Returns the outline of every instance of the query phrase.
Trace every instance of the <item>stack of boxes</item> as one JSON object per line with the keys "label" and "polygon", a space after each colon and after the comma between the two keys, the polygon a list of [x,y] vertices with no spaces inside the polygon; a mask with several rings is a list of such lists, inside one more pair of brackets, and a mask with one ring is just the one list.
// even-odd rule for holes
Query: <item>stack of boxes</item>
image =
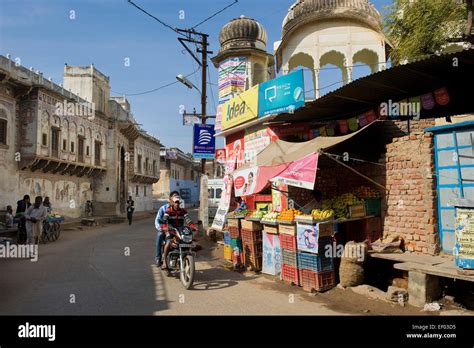
{"label": "stack of boxes", "polygon": [[304,290],[311,292],[312,290],[321,291],[329,290],[335,286],[335,274],[333,261],[332,257],[325,255],[327,245],[332,245],[332,236],[326,236],[324,237],[319,237],[318,244],[318,252],[316,253],[298,251],[298,269],[299,271],[301,284]]}
{"label": "stack of boxes", "polygon": [[262,264],[263,246],[262,242],[263,236],[263,226],[258,222],[252,221],[242,220],[241,237],[242,235],[243,246],[245,261],[245,266],[254,271],[262,271]]}
{"label": "stack of boxes", "polygon": [[282,252],[282,265],[281,276],[282,280],[295,285],[300,285],[300,280],[298,271],[297,256],[296,226],[295,224],[284,224],[280,223],[279,226],[280,240]]}
{"label": "stack of boxes", "polygon": [[241,219],[234,219],[228,218],[228,230],[230,238],[231,258],[233,265],[237,267],[244,264],[243,251],[243,245],[241,237]]}

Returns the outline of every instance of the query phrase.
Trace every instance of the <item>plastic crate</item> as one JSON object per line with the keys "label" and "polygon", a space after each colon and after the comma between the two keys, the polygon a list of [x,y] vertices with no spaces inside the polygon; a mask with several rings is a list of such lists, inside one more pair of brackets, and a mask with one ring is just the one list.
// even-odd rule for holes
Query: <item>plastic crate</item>
{"label": "plastic crate", "polygon": [[300,285],[299,273],[297,268],[289,265],[283,264],[282,263],[281,279],[288,282],[292,283],[296,285]]}
{"label": "plastic crate", "polygon": [[284,249],[288,250],[297,251],[297,241],[295,236],[285,235],[287,234],[281,234],[280,237],[281,248]]}
{"label": "plastic crate", "polygon": [[263,237],[262,230],[250,230],[242,228],[241,231],[241,236],[243,241],[246,242],[251,243],[255,243],[262,240],[262,235]]}
{"label": "plastic crate", "polygon": [[223,234],[223,240],[225,245],[230,245],[231,238],[230,233],[229,231],[224,231]]}
{"label": "plastic crate", "polygon": [[232,238],[230,242],[230,247],[231,245],[232,250],[236,248],[238,248],[242,251],[243,250],[243,246],[242,241],[240,238]]}
{"label": "plastic crate", "polygon": [[224,259],[227,260],[232,260],[232,251],[233,251],[231,246],[229,245],[224,245]]}
{"label": "plastic crate", "polygon": [[368,216],[371,215],[377,216],[377,217],[381,215],[381,199],[379,198],[371,198],[363,200],[365,201],[366,213]]}
{"label": "plastic crate", "polygon": [[329,258],[319,255],[310,253],[298,252],[297,258],[298,262],[298,268],[304,270],[302,269],[310,270],[314,272],[319,272],[332,271],[334,270],[333,259]]}
{"label": "plastic crate", "polygon": [[308,270],[304,269],[300,270],[301,284],[305,291],[310,291],[315,290],[320,292],[329,290],[335,287],[336,283],[335,278],[335,271],[321,272],[315,272]]}
{"label": "plastic crate", "polygon": [[255,243],[249,243],[244,241],[243,249],[245,253],[254,256],[261,256],[263,252],[263,245],[262,241]]}
{"label": "plastic crate", "polygon": [[239,238],[240,236],[240,228],[236,227],[229,226],[228,228],[229,232],[231,238]]}
{"label": "plastic crate", "polygon": [[297,253],[294,251],[287,250],[283,249],[282,252],[282,263],[284,264],[298,268],[298,260]]}
{"label": "plastic crate", "polygon": [[333,240],[332,236],[327,236],[323,237],[320,237],[318,240],[318,254],[316,255],[323,256],[324,256],[326,252],[326,246],[328,245],[332,245],[333,241]]}

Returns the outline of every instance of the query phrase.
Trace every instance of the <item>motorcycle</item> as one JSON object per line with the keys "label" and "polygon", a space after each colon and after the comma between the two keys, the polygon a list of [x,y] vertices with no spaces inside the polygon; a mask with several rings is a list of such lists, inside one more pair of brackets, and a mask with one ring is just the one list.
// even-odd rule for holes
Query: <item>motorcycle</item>
{"label": "motorcycle", "polygon": [[[193,284],[195,272],[195,253],[191,250],[194,248],[193,239],[193,231],[189,226],[185,226],[179,229],[171,227],[168,228],[168,232],[171,236],[171,244],[168,252],[166,261],[168,266],[168,275],[176,274],[179,272],[181,281],[186,290],[191,288]],[[162,248],[163,253],[165,243],[163,243]]]}

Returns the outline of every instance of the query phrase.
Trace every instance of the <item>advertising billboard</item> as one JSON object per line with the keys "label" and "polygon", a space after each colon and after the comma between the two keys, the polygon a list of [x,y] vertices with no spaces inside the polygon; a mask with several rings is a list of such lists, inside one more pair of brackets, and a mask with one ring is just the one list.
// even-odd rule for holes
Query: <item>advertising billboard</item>
{"label": "advertising billboard", "polygon": [[223,104],[221,125],[222,131],[236,126],[258,117],[258,107],[259,85],[256,85],[225,103]]}
{"label": "advertising billboard", "polygon": [[213,159],[215,156],[215,132],[214,125],[194,124],[193,151],[193,158],[200,158]]}

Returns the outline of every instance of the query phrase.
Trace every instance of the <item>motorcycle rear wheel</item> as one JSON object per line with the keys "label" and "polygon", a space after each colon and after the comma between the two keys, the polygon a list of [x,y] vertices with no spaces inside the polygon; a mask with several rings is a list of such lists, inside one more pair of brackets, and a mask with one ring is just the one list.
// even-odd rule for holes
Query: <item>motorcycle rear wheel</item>
{"label": "motorcycle rear wheel", "polygon": [[188,290],[192,287],[194,279],[195,271],[195,267],[194,256],[192,255],[186,255],[183,259],[183,263],[182,268],[180,271],[180,278],[182,283],[186,290]]}

